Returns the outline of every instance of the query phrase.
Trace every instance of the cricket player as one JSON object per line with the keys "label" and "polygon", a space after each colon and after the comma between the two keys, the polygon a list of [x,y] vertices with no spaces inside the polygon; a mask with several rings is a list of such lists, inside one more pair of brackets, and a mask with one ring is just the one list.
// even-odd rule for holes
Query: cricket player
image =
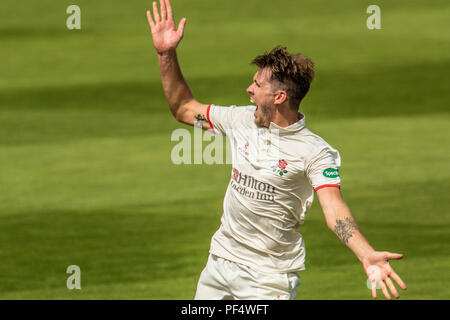
{"label": "cricket player", "polygon": [[299,104],[308,91],[314,76],[313,62],[301,54],[289,54],[284,47],[276,47],[268,53],[258,56],[252,61],[258,68],[247,91],[253,105],[223,107],[196,101],[181,72],[177,59],[176,48],[183,37],[186,19],[182,18],[177,29],[169,0],[160,0],[160,11],[157,4],[153,1],[153,12],[147,11],[154,46],[157,52],[162,84],[170,110],[177,121],[190,125],[195,125],[228,137],[232,152],[232,168],[230,182],[224,198],[221,225],[212,238],[207,263],[199,278],[195,299],[295,299],[300,280],[298,272],[304,269],[305,259],[305,247],[299,229],[316,193],[328,226],[337,236],[359,259],[372,285],[372,296],[376,299],[376,284],[380,286],[385,298],[391,299],[389,291],[398,299],[399,295],[394,285],[393,280],[403,289],[407,287],[390,265],[389,260],[402,258],[402,254],[375,251],[362,234],[348,207],[341,196],[339,170],[341,164],[339,153],[320,137],[305,127],[305,115],[299,112]]}

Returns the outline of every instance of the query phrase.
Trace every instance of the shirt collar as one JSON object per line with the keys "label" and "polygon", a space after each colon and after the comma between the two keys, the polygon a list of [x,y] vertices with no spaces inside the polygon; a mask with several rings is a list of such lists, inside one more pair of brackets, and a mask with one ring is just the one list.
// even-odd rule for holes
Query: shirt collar
{"label": "shirt collar", "polygon": [[269,129],[274,130],[278,130],[280,134],[286,134],[295,133],[301,130],[305,127],[305,116],[303,113],[299,112],[299,114],[300,120],[286,127],[282,127],[272,122],[270,123],[269,128]]}

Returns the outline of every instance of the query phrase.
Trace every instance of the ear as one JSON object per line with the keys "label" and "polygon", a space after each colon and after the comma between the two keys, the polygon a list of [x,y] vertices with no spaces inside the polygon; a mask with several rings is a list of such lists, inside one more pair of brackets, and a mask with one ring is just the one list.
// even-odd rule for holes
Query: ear
{"label": "ear", "polygon": [[275,94],[274,100],[274,104],[279,105],[280,105],[287,101],[288,99],[288,97],[286,91],[282,90],[277,90]]}

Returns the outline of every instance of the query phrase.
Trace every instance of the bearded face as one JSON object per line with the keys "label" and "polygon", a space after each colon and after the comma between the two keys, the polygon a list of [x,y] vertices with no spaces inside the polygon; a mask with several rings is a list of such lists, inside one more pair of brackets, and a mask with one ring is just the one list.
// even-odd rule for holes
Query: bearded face
{"label": "bearded face", "polygon": [[269,127],[271,121],[275,112],[276,107],[273,102],[275,94],[272,85],[270,81],[270,71],[267,69],[260,69],[254,76],[252,84],[246,89],[247,93],[249,93],[251,102],[256,104],[257,108],[254,113],[255,119],[255,124],[261,127]]}

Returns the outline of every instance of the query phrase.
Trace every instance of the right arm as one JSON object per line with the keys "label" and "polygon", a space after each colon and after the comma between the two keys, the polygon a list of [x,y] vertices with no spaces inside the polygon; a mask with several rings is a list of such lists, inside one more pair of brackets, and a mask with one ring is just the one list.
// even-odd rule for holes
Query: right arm
{"label": "right arm", "polygon": [[178,61],[176,53],[176,48],[183,36],[186,18],[181,19],[178,30],[175,27],[172,10],[169,0],[160,0],[161,14],[159,14],[156,2],[153,2],[153,20],[150,11],[147,11],[147,17],[152,33],[153,43],[158,54],[158,61],[163,89],[170,109],[173,115],[177,121],[190,125],[194,125],[197,120],[201,119],[203,129],[210,129],[207,119],[207,113],[208,105],[200,103],[196,101],[182,74]]}

